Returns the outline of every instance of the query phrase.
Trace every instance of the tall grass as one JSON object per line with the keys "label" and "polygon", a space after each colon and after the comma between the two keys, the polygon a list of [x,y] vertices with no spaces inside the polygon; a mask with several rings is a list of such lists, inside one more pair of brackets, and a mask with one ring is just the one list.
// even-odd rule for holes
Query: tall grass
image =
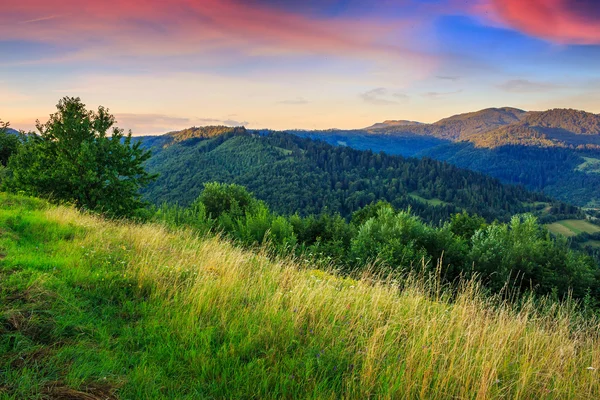
{"label": "tall grass", "polygon": [[[408,277],[400,282],[365,275],[360,279],[341,278],[332,273],[298,267],[294,260],[274,261],[259,253],[245,252],[218,238],[200,238],[188,230],[174,230],[161,226],[110,222],[63,207],[35,211],[29,217],[49,226],[71,228],[73,233],[49,253],[48,257],[70,254],[57,272],[42,271],[37,279],[48,289],[61,293],[57,279],[74,291],[72,315],[94,314],[98,321],[80,347],[75,343],[60,344],[44,363],[68,361],[58,373],[66,384],[78,388],[104,379],[113,384],[117,398],[406,398],[440,399],[533,398],[584,399],[600,398],[600,348],[598,320],[581,318],[568,304],[526,302],[517,308],[482,294],[477,284],[466,282],[452,299],[430,279]],[[118,303],[104,303],[102,298],[77,306],[84,293],[101,289]],[[100,317],[109,310],[119,317],[113,321]]]}

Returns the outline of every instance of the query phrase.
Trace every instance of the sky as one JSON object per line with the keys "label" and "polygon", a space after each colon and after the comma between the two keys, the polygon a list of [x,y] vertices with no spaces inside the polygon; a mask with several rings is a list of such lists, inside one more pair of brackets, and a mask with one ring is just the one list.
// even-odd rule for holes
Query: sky
{"label": "sky", "polygon": [[600,114],[600,0],[147,0],[2,0],[0,11],[0,118],[18,129],[33,129],[36,119],[46,121],[59,99],[65,96],[80,97],[89,108],[105,105],[116,116],[119,126],[136,134],[158,134],[191,126],[214,125],[244,125],[249,128],[294,129],[362,128],[383,120],[400,119],[433,122],[447,116],[492,107],[510,106],[524,109],[575,108]]}

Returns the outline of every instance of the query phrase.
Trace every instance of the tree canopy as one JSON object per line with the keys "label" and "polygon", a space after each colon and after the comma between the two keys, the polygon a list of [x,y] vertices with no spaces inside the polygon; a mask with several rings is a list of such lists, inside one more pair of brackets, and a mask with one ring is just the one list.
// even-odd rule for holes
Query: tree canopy
{"label": "tree canopy", "polygon": [[115,119],[106,108],[100,106],[97,111],[87,110],[80,98],[64,97],[57,105],[57,112],[51,115],[46,123],[37,122],[37,134],[28,134],[17,154],[10,158],[9,165],[12,175],[4,184],[8,189],[38,196],[48,197],[54,200],[71,202],[84,209],[92,210],[119,217],[132,215],[144,205],[138,193],[140,188],[156,178],[145,171],[143,164],[150,156],[150,152],[141,148],[139,143],[132,143],[131,131],[125,135],[123,130],[115,127]]}

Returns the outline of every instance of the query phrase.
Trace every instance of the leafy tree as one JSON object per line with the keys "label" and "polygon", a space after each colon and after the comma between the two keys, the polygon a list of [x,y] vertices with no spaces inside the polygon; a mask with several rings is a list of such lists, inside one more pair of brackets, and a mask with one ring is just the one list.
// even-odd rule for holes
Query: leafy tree
{"label": "leafy tree", "polygon": [[17,152],[20,142],[18,136],[8,132],[9,124],[8,122],[4,122],[0,119],[0,164],[5,167],[7,164],[10,157]]}
{"label": "leafy tree", "polygon": [[474,235],[476,231],[482,229],[486,227],[485,219],[477,215],[469,215],[465,210],[461,213],[454,214],[451,218],[449,225],[451,232],[460,237],[466,239],[470,239]]}
{"label": "leafy tree", "polygon": [[28,194],[49,197],[55,200],[72,202],[82,208],[96,211],[119,217],[133,215],[144,206],[138,193],[140,189],[156,177],[146,172],[143,166],[144,162],[150,158],[150,152],[141,148],[139,143],[132,143],[131,131],[126,136],[121,129],[115,127],[115,118],[102,106],[96,111],[88,111],[79,98],[65,97],[59,101],[56,111],[45,124],[37,122],[38,135],[29,135],[15,156],[10,159],[9,166],[12,171],[12,176],[6,184],[7,188],[14,191],[22,191]]}
{"label": "leafy tree", "polygon": [[203,191],[197,200],[205,206],[206,213],[210,218],[217,219],[225,213],[230,214],[232,218],[237,218],[243,216],[252,207],[256,205],[256,201],[252,195],[245,187],[234,184],[227,184],[215,182],[206,183]]}
{"label": "leafy tree", "polygon": [[396,213],[391,207],[385,207],[380,209],[376,217],[371,218],[361,225],[356,236],[352,241],[351,250],[353,258],[361,265],[366,265],[371,262],[380,262],[395,269],[406,269],[429,263],[431,259],[423,245],[431,233],[431,228],[422,223],[418,218],[405,211]]}

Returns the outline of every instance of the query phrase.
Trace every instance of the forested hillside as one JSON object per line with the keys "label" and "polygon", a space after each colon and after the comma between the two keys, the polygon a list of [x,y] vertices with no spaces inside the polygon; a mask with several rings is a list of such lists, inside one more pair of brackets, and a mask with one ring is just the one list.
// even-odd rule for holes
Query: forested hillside
{"label": "forested hillside", "polygon": [[413,133],[419,135],[432,136],[440,139],[455,140],[466,140],[471,136],[490,131],[500,127],[520,122],[528,114],[525,111],[513,108],[506,107],[504,108],[490,108],[479,111],[452,116],[441,120],[432,124],[423,124],[399,126],[384,123],[382,127],[375,126],[369,130],[370,133],[383,134],[396,136],[408,133]]}
{"label": "forested hillside", "polygon": [[503,182],[523,185],[532,190],[541,191],[557,199],[581,206],[596,207],[600,206],[600,152],[592,150],[575,150],[558,147],[549,147],[506,145],[490,149],[477,147],[471,143],[453,143],[421,152],[417,156],[424,156],[451,163],[460,167],[482,172],[498,178]]}
{"label": "forested hillside", "polygon": [[363,150],[368,149],[406,156],[429,157],[496,177],[505,183],[525,185],[530,190],[541,191],[557,199],[581,206],[600,207],[600,115],[567,109],[558,109],[541,112],[529,112],[508,108],[489,109],[449,117],[433,124],[401,125],[386,123],[377,124],[365,130],[347,131],[293,132],[300,135],[318,138],[334,145],[348,146]]}
{"label": "forested hillside", "polygon": [[[479,214],[490,220],[497,218],[504,221],[516,213],[532,210],[534,202],[549,202],[549,198],[512,186],[506,186],[491,178],[428,159],[419,160],[355,150],[347,147],[334,147],[325,143],[278,132],[261,135],[237,128],[213,138],[196,137],[165,147],[153,147],[154,154],[147,164],[150,173],[160,173],[159,178],[144,190],[145,198],[157,204],[164,202],[189,204],[198,196],[206,182],[216,181],[243,185],[280,214],[318,214],[323,212],[336,213],[348,216],[354,211],[376,200],[386,200],[399,209],[411,207],[415,213],[430,221],[438,222],[461,210]],[[145,145],[152,146],[158,139],[146,140]]]}

